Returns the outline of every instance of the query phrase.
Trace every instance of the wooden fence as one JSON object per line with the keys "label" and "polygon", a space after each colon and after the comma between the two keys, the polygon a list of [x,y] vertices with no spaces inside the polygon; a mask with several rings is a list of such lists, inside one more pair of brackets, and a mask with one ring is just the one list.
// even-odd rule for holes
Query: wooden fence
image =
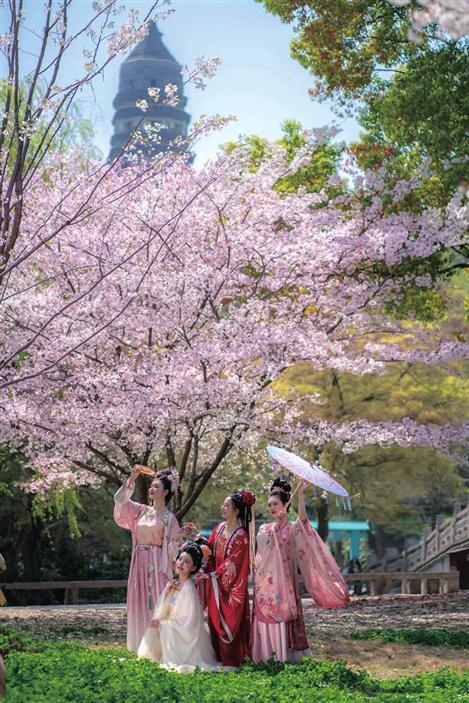
{"label": "wooden fence", "polygon": [[[365,572],[357,574],[348,574],[343,576],[349,585],[359,581],[372,596],[387,593],[398,588],[403,594],[418,593],[425,594],[430,592],[445,593],[457,591],[459,587],[459,574],[456,570],[449,572],[403,572],[389,573]],[[95,581],[17,582],[0,584],[1,588],[7,591],[31,591],[36,590],[51,591],[64,590],[64,605],[77,605],[80,601],[80,590],[92,589],[97,590],[123,588],[127,586],[127,580],[97,580]]]}

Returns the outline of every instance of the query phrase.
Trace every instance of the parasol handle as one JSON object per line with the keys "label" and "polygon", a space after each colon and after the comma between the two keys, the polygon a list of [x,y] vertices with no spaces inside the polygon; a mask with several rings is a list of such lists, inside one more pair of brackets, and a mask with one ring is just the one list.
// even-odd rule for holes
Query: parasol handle
{"label": "parasol handle", "polygon": [[303,479],[300,479],[297,484],[290,496],[290,498],[286,505],[285,504],[285,509],[286,511],[291,504],[292,500],[298,491],[300,486]]}

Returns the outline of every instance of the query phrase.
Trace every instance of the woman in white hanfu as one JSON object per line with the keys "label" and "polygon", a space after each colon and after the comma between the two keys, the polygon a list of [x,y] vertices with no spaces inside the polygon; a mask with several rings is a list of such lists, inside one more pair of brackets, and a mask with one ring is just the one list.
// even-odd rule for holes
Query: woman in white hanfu
{"label": "woman in white hanfu", "polygon": [[182,673],[193,672],[197,667],[203,670],[212,671],[219,668],[211,642],[208,630],[204,623],[203,612],[196,589],[191,576],[200,569],[203,558],[202,548],[195,542],[186,542],[181,548],[175,564],[176,578],[168,583],[158,600],[152,619],[139,647],[138,654],[139,658],[147,658],[159,663],[163,667]]}
{"label": "woman in white hanfu", "polygon": [[114,519],[119,526],[131,531],[133,546],[127,593],[127,649],[136,652],[149,623],[158,598],[165,586],[173,576],[173,563],[182,540],[177,519],[167,506],[177,485],[178,478],[176,470],[163,470],[156,472],[148,493],[152,505],[141,504],[130,500],[135,488],[135,480],[140,473],[146,473],[147,467],[135,466],[128,480],[115,494]]}

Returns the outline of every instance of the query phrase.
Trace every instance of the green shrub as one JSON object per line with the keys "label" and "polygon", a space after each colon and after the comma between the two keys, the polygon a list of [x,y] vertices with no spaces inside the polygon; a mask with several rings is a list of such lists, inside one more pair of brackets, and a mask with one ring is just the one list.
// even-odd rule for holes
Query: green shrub
{"label": "green shrub", "polygon": [[469,649],[469,632],[461,630],[439,629],[384,629],[372,629],[353,632],[350,636],[354,639],[365,640],[373,640],[401,644],[413,644],[429,646],[449,646],[462,649]]}

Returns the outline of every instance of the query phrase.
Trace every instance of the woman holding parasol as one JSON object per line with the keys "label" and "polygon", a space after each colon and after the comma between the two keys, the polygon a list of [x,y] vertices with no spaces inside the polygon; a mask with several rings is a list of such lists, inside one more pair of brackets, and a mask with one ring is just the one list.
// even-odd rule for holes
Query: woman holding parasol
{"label": "woman holding parasol", "polygon": [[274,521],[261,526],[257,538],[257,553],[255,565],[254,611],[251,638],[252,657],[255,662],[264,661],[274,657],[279,661],[297,661],[310,654],[306,635],[299,591],[298,569],[303,577],[305,587],[318,606],[326,608],[343,607],[349,600],[348,589],[338,567],[328,549],[308,520],[304,500],[304,492],[308,484],[304,479],[298,484],[298,520],[293,524],[288,521],[288,512],[292,496],[291,485],[283,478],[276,478],[270,486],[268,506]]}

